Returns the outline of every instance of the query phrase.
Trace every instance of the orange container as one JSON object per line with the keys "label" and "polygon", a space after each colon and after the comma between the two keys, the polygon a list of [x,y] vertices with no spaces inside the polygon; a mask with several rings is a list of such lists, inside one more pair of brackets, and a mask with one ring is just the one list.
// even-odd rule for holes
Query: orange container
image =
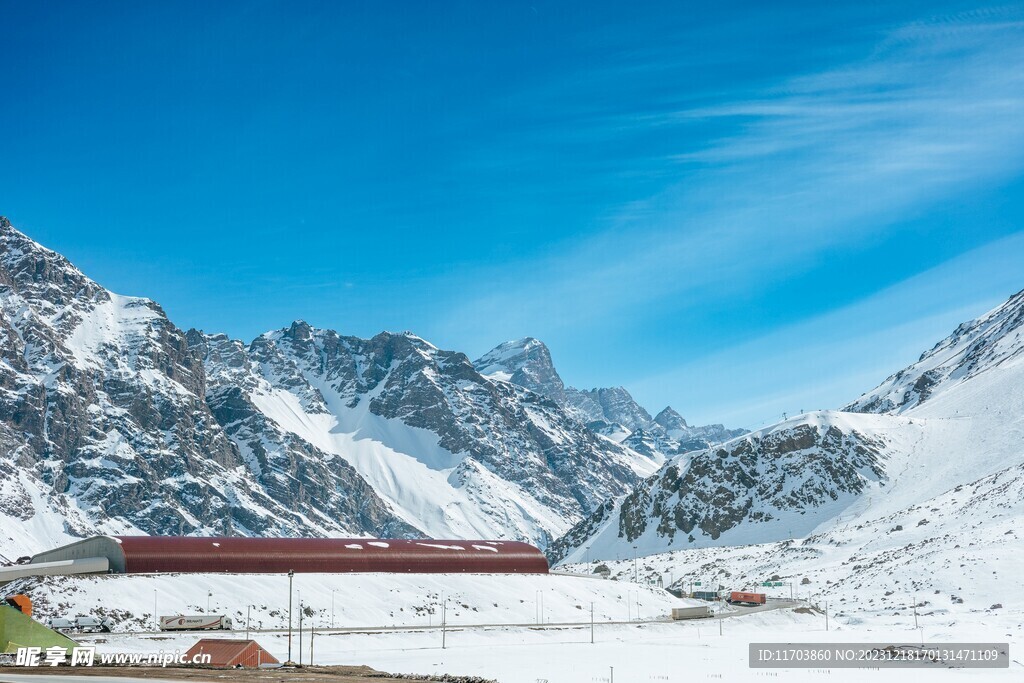
{"label": "orange container", "polygon": [[22,612],[27,616],[31,616],[32,614],[33,608],[31,599],[26,595],[22,594],[18,594],[5,598],[5,602],[9,605]]}
{"label": "orange container", "polygon": [[732,592],[730,595],[729,601],[735,603],[757,604],[758,605],[766,603],[766,595],[759,593],[737,592]]}

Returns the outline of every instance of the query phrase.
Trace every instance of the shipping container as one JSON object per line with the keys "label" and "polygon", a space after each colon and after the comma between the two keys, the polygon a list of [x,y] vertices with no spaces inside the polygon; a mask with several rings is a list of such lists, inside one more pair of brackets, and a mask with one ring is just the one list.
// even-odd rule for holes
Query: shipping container
{"label": "shipping container", "polygon": [[671,612],[671,616],[673,620],[680,620],[700,618],[704,618],[712,616],[712,611],[710,606],[704,605],[679,608],[673,608]]}
{"label": "shipping container", "polygon": [[730,595],[728,600],[730,603],[741,604],[761,605],[766,603],[766,595],[762,593],[754,593],[733,591]]}
{"label": "shipping container", "polygon": [[710,590],[706,591],[695,591],[692,596],[697,599],[709,601],[718,601],[725,597],[729,594],[727,592],[723,597],[723,592],[719,591]]}
{"label": "shipping container", "polygon": [[229,617],[222,615],[176,615],[174,616],[162,616],[159,620],[159,628],[164,631],[197,630],[232,630],[233,622]]}

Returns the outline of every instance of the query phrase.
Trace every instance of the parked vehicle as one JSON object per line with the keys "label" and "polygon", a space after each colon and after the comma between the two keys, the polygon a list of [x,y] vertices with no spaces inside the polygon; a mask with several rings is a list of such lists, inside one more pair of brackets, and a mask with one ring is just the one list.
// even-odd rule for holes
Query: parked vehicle
{"label": "parked vehicle", "polygon": [[232,619],[224,615],[199,615],[195,616],[177,615],[175,616],[162,616],[159,620],[159,628],[164,631],[179,630],[233,630]]}
{"label": "parked vehicle", "polygon": [[75,620],[71,619],[57,618],[50,618],[45,621],[45,624],[48,628],[59,631],[70,631],[76,628]]}
{"label": "parked vehicle", "polygon": [[75,621],[76,630],[82,632],[111,632],[114,625],[113,620],[108,617],[102,619],[94,617],[77,617]]}
{"label": "parked vehicle", "polygon": [[58,618],[50,618],[45,623],[46,626],[57,631],[68,632],[72,631],[77,632],[91,633],[100,632],[111,632],[115,623],[110,617],[101,618],[86,616],[81,616],[74,619]]}
{"label": "parked vehicle", "polygon": [[767,598],[765,594],[761,593],[753,593],[732,591],[728,599],[728,603],[737,604],[762,605],[766,603]]}
{"label": "parked vehicle", "polygon": [[712,616],[712,611],[710,606],[704,605],[679,608],[672,608],[671,614],[672,620],[680,620],[700,618],[704,618]]}
{"label": "parked vehicle", "polygon": [[706,590],[700,590],[698,591],[694,591],[692,595],[696,599],[711,601],[719,601],[723,599],[728,599],[730,594],[728,591]]}

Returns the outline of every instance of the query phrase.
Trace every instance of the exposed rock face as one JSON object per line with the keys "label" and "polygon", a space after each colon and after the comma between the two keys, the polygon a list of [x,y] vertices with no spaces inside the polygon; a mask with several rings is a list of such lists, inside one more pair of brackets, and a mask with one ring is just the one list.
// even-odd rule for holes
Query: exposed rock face
{"label": "exposed rock face", "polygon": [[[370,339],[347,337],[300,322],[245,344],[222,335],[180,331],[152,300],[111,294],[57,254],[35,243],[2,219],[0,228],[0,515],[11,520],[30,521],[54,540],[101,531],[163,534],[388,535],[457,534],[513,537],[545,544],[607,498],[621,495],[652,470],[650,462],[585,428],[555,400],[563,386],[542,343],[526,341],[514,383],[487,379],[461,353],[440,350],[412,334],[383,333]],[[0,537],[0,543],[25,543],[23,534]],[[439,491],[416,490],[428,479]]]}
{"label": "exposed rock face", "polygon": [[[501,479],[527,488],[538,501],[565,518],[576,518],[589,512],[595,504],[638,481],[629,452],[593,434],[565,414],[556,401],[508,382],[492,381],[482,376],[463,353],[441,350],[411,334],[382,333],[368,340],[342,336],[330,330],[316,330],[301,322],[288,329],[262,336],[252,344],[262,358],[283,358],[292,364],[299,379],[288,380],[320,387],[324,395],[336,397],[341,404],[328,406],[336,415],[355,408],[365,400],[369,413],[437,434],[439,446],[452,455],[465,455]],[[477,466],[466,462],[463,470]]]}
{"label": "exposed rock face", "polygon": [[[257,380],[241,346],[222,337],[207,339],[195,332],[187,336],[171,323],[158,305],[146,299],[113,295],[82,274],[63,257],[32,242],[4,220],[0,222],[0,335],[4,364],[0,365],[0,427],[4,484],[27,505],[21,515],[30,517],[50,507],[68,518],[65,531],[74,534],[92,533],[95,529],[134,530],[156,534],[262,534],[413,533],[413,529],[396,518],[351,467],[282,432],[253,409],[246,396]],[[206,361],[213,357],[222,371],[208,377]]]}
{"label": "exposed rock face", "polygon": [[564,383],[554,367],[549,350],[545,344],[531,337],[505,342],[474,362],[475,368],[483,375],[508,381],[550,398],[562,406],[566,404],[566,396]]}
{"label": "exposed rock face", "polygon": [[683,417],[671,407],[666,407],[654,418],[654,422],[664,429],[666,433],[681,432],[689,429],[689,426]]}
{"label": "exposed rock face", "polygon": [[714,544],[727,532],[775,523],[775,528],[764,527],[768,535],[788,532],[778,525],[794,515],[800,516],[842,499],[851,500],[871,482],[883,481],[885,444],[880,437],[860,433],[823,413],[811,415],[808,420],[752,433],[715,447],[675,457],[621,500],[599,508],[587,519],[577,525],[548,549],[551,560],[560,560],[576,549],[596,543],[605,553],[617,543],[625,549],[642,538],[644,547],[698,547]]}
{"label": "exposed rock face", "polygon": [[[811,413],[711,447],[674,457],[626,496],[604,505],[548,548],[551,558],[579,560],[585,548],[592,557],[614,557],[635,544],[645,555],[665,550],[769,542],[806,535],[819,528],[838,527],[841,520],[927,508],[922,501],[948,498],[951,506],[963,504],[956,495],[964,485],[1020,468],[1021,377],[1024,366],[1024,292],[1019,292],[991,311],[960,326],[910,366],[892,376],[843,411]],[[633,434],[623,442],[636,450],[650,451],[656,439],[650,434]],[[683,426],[674,416],[664,411],[654,421],[674,437]],[[922,527],[933,523],[926,516],[915,523]]]}
{"label": "exposed rock face", "polygon": [[720,424],[692,427],[671,407],[666,407],[654,419],[623,387],[597,388],[586,390],[566,387],[555,369],[549,350],[543,343],[532,337],[503,343],[476,361],[474,365],[480,373],[492,378],[528,388],[550,398],[594,432],[622,443],[642,454],[660,461],[671,455],[707,447],[746,433],[744,429],[727,429]]}
{"label": "exposed rock face", "polygon": [[613,387],[611,388],[596,388],[589,390],[570,389],[567,398],[568,404],[579,414],[585,417],[587,421],[598,420],[620,424],[631,430],[641,429],[651,424],[652,419],[649,413],[637,403],[624,387]]}

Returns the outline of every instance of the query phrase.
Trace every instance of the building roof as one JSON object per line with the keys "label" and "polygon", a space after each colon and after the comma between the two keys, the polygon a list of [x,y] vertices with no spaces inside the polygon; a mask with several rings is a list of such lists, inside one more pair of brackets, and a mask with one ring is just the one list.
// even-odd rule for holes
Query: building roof
{"label": "building roof", "polygon": [[101,536],[33,556],[32,563],[92,557],[107,557],[112,572],[119,573],[189,572],[194,573],[228,572],[233,573],[333,573],[356,572],[419,573],[547,573],[548,563],[542,552],[532,545],[514,541],[404,539],[364,539],[125,536]]}
{"label": "building roof", "polygon": [[263,664],[277,664],[278,660],[254,640],[206,638],[200,640],[185,653],[185,660],[191,660],[198,654],[210,655],[209,665],[219,667],[232,667],[236,666],[251,667],[257,667]]}

